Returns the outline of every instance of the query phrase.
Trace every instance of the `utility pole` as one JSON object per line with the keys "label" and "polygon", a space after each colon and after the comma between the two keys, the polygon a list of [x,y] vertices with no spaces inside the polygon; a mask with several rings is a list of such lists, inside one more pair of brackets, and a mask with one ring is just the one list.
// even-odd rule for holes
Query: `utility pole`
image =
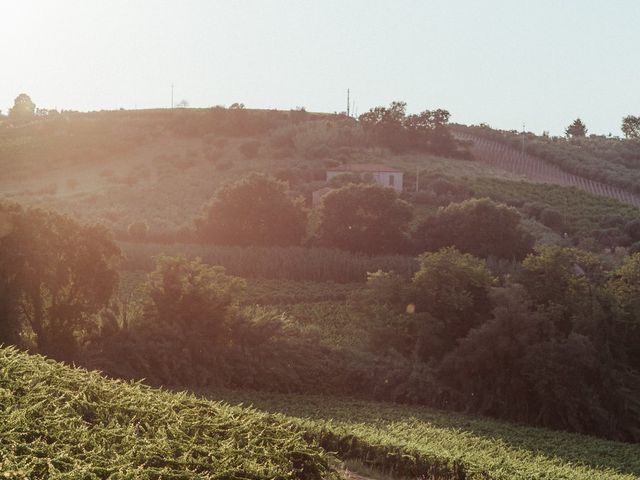
{"label": "utility pole", "polygon": [[174,107],[174,85],[172,82],[171,87],[171,109],[175,108]]}
{"label": "utility pole", "polygon": [[350,116],[350,89],[347,89],[347,116]]}

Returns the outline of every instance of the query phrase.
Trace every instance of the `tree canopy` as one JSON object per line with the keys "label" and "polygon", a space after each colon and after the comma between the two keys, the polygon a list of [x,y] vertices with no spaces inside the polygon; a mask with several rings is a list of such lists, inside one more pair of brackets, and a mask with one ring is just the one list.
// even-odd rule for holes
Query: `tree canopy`
{"label": "tree canopy", "polygon": [[446,156],[452,154],[456,151],[456,144],[448,128],[450,113],[445,109],[426,110],[418,114],[406,115],[406,102],[394,101],[387,107],[378,106],[359,116],[359,121],[365,131],[373,142],[396,151],[400,151],[409,149],[430,151],[437,154]]}
{"label": "tree canopy", "polygon": [[632,138],[636,139],[640,138],[640,116],[635,116],[629,115],[623,118],[621,129],[624,134],[627,138]]}
{"label": "tree canopy", "polygon": [[121,253],[104,228],[97,226],[83,226],[63,216],[38,210],[26,210],[14,205],[0,204],[0,292],[0,335],[4,336],[0,340],[32,347],[42,353],[64,359],[71,359],[76,349],[78,340],[98,327],[92,316],[107,305],[117,284],[118,277],[114,264]]}
{"label": "tree canopy", "polygon": [[417,251],[435,251],[448,246],[453,246],[463,252],[468,253],[481,257],[492,255],[502,258],[514,258],[521,259],[530,251],[533,245],[533,238],[524,231],[520,223],[521,217],[517,210],[503,204],[499,204],[486,199],[472,199],[459,203],[452,203],[445,207],[441,207],[436,214],[424,220],[416,229],[413,235],[414,241]]}
{"label": "tree canopy", "polygon": [[287,193],[287,187],[285,183],[260,174],[252,174],[246,178],[222,188],[206,208],[204,216],[196,221],[201,239],[206,242],[227,245],[238,245],[242,246],[253,245],[259,246],[290,245],[300,244],[306,232],[306,223],[307,215],[300,199],[292,199]]}
{"label": "tree canopy", "polygon": [[585,125],[579,117],[574,122],[565,129],[565,133],[567,137],[576,138],[585,137],[588,131]]}
{"label": "tree canopy", "polygon": [[398,252],[406,249],[407,239],[406,235],[412,215],[412,208],[408,203],[400,199],[394,189],[371,184],[352,184],[330,192],[325,196],[319,214],[320,218],[317,235],[320,243],[324,245],[352,251],[373,254]]}
{"label": "tree canopy", "polygon": [[27,94],[22,93],[16,97],[14,101],[14,105],[9,111],[9,117],[16,119],[23,119],[28,118],[34,116],[35,112],[36,105]]}

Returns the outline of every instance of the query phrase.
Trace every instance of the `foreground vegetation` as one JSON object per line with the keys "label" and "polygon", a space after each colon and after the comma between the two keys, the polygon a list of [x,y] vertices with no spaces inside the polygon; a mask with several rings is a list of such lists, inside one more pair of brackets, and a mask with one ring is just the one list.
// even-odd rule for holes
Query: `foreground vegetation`
{"label": "foreground vegetation", "polygon": [[[640,254],[603,258],[579,249],[558,246],[535,249],[520,262],[506,259],[491,262],[449,246],[419,255],[414,275],[379,270],[369,273],[365,288],[344,284],[290,282],[277,287],[273,282],[252,279],[248,293],[246,280],[228,274],[223,267],[180,256],[157,258],[154,271],[126,276],[118,286],[118,250],[103,228],[84,227],[54,214],[7,205],[0,208],[3,226],[0,242],[0,341],[94,368],[119,378],[146,379],[150,384],[261,389],[270,391],[360,396],[369,399],[423,404],[622,440],[637,441],[640,437],[639,291]],[[441,215],[459,215],[473,221],[473,211],[516,220],[517,212],[482,201],[472,201],[459,210],[442,210]],[[480,256],[499,244],[478,234],[476,242],[463,245]],[[263,304],[253,309],[251,301]]]}
{"label": "foreground vegetation", "polygon": [[[448,414],[421,408],[322,397],[260,394],[255,392],[213,391],[208,395],[218,401],[203,400],[185,393],[171,393],[135,384],[108,380],[95,373],[68,367],[3,346],[0,350],[0,471],[8,478],[25,479],[78,477],[88,478],[263,479],[302,479],[309,480],[338,478],[327,452],[335,452],[341,460],[358,460],[364,465],[402,477],[422,477],[447,480],[476,479],[591,479],[629,480],[640,476],[640,452],[638,446]],[[229,406],[241,402],[252,404],[255,408]]]}
{"label": "foreground vegetation", "polygon": [[370,467],[408,478],[524,480],[544,479],[569,480],[640,479],[640,449],[638,445],[623,444],[577,435],[532,428],[463,415],[457,415],[420,407],[313,396],[291,396],[267,394],[257,392],[213,391],[207,396],[235,403],[240,402],[268,412],[280,413],[300,425],[327,450],[336,452],[341,459],[355,459]]}
{"label": "foreground vegetation", "polygon": [[330,469],[327,455],[308,441],[298,427],[256,411],[198,399],[191,395],[169,393],[134,384],[107,380],[95,373],[89,373],[3,347],[0,352],[0,470],[4,478],[19,479],[108,478],[257,480],[262,479],[315,479],[338,478]]}

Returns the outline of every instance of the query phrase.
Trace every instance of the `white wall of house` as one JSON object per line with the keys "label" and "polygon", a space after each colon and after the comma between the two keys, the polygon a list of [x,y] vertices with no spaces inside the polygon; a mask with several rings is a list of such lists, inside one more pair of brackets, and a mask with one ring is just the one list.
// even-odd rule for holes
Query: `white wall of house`
{"label": "white wall of house", "polygon": [[371,176],[376,183],[383,186],[393,188],[400,193],[403,189],[403,172],[353,172],[341,170],[328,170],[326,176],[327,181],[339,175],[356,173],[362,176]]}

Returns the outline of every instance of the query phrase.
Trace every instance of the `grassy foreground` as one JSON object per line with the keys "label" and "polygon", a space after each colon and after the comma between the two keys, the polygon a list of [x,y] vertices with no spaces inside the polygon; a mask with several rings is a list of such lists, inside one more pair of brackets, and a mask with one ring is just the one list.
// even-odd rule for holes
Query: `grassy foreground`
{"label": "grassy foreground", "polygon": [[184,393],[175,394],[125,382],[107,380],[98,374],[71,368],[8,348],[0,348],[0,477],[20,479],[239,479],[299,479],[312,480],[336,476],[328,465],[327,456],[320,448],[307,441],[295,426],[250,409],[200,399]]}
{"label": "grassy foreground", "polygon": [[[24,479],[54,478],[77,479],[295,479],[314,480],[339,478],[329,462],[331,451],[344,460],[357,460],[364,465],[402,477],[449,480],[494,479],[599,479],[627,480],[640,478],[640,446],[444,413],[423,408],[322,397],[273,395],[250,392],[216,392],[209,395],[225,401],[209,401],[184,393],[173,393],[115,380],[9,349],[0,347],[0,477]],[[229,405],[237,402],[252,403],[257,409]]]}
{"label": "grassy foreground", "polygon": [[223,398],[232,403],[243,402],[267,412],[278,413],[280,419],[294,421],[322,446],[344,460],[357,460],[366,466],[402,477],[434,479],[516,479],[627,480],[640,478],[640,445],[619,443],[580,435],[522,426],[475,417],[442,412],[426,408],[354,400],[334,399],[316,396],[296,396],[227,391],[210,393],[213,398]]}

